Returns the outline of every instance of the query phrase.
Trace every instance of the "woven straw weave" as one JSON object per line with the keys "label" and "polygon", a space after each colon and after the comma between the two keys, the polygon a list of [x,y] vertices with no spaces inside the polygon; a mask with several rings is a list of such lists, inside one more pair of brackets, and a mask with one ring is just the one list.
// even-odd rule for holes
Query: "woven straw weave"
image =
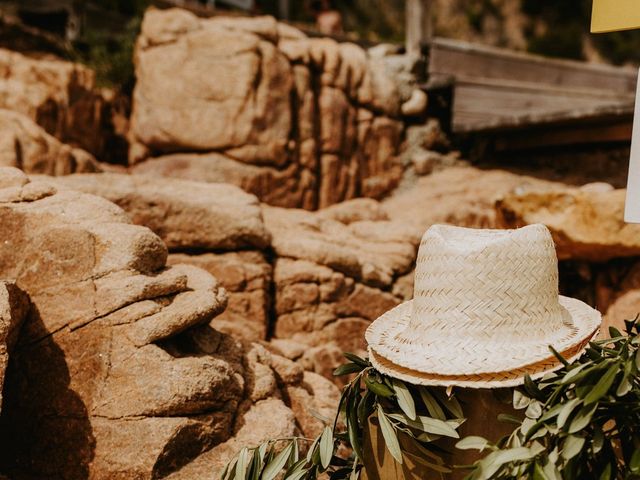
{"label": "woven straw weave", "polygon": [[423,383],[425,378],[431,379],[430,384],[454,384],[478,382],[501,386],[521,380],[525,373],[542,374],[560,365],[550,356],[549,345],[568,356],[577,349],[578,354],[587,340],[593,337],[601,322],[600,313],[577,300],[559,296],[557,262],[554,245],[548,230],[542,225],[532,225],[516,230],[476,230],[457,227],[435,225],[426,232],[420,245],[415,276],[414,299],[386,312],[370,326],[366,334],[373,362],[383,370],[393,369],[404,376],[414,374],[416,382]]}

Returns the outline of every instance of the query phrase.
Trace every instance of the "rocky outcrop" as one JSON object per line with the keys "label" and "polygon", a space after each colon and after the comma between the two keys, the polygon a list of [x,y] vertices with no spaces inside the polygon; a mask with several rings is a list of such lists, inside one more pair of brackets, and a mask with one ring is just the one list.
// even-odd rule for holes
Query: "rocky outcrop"
{"label": "rocky outcrop", "polygon": [[115,151],[123,141],[115,132],[111,116],[112,99],[110,94],[98,91],[95,86],[95,76],[93,71],[82,65],[58,59],[51,56],[44,58],[33,58],[17,52],[0,48],[0,108],[16,111],[26,116],[42,127],[47,132],[63,142],[78,146],[102,158],[112,159],[107,150]]}
{"label": "rocky outcrop", "polygon": [[[275,306],[274,347],[282,354],[301,363],[307,368],[331,378],[331,370],[342,361],[341,351],[362,351],[364,347],[364,331],[372,320],[405,299],[394,287],[397,280],[412,269],[420,234],[414,230],[403,225],[386,219],[376,201],[356,200],[313,213],[301,210],[264,207],[265,222],[272,235],[272,247],[276,255],[274,270]],[[299,349],[297,343],[306,346]]]}
{"label": "rocky outcrop", "polygon": [[166,179],[135,175],[105,173],[93,175],[73,175],[48,180],[59,188],[80,191],[100,196],[114,202],[126,211],[135,224],[146,226],[160,236],[169,249],[192,249],[233,250],[247,248],[264,248],[270,244],[269,235],[264,226],[259,205],[255,197],[232,185],[224,184],[209,184],[201,182]]}
{"label": "rocky outcrop", "polygon": [[0,166],[11,167],[16,167],[28,173],[35,173],[51,175],[65,175],[76,172],[97,172],[102,170],[92,155],[85,151],[62,143],[26,116],[20,113],[0,108],[0,130],[2,134],[0,138]]}
{"label": "rocky outcrop", "polygon": [[[126,213],[105,199],[73,191],[59,190],[41,181],[30,181],[17,169],[0,169],[0,277],[11,279],[28,294],[33,307],[29,310],[6,376],[5,395],[0,438],[3,472],[14,478],[162,478],[178,470],[209,449],[215,465],[224,464],[240,442],[238,434],[264,404],[273,422],[288,432],[297,431],[296,417],[283,393],[290,387],[304,387],[302,367],[255,344],[244,347],[231,337],[211,328],[209,323],[226,308],[226,294],[212,275],[196,267],[176,264],[166,268],[167,249],[161,239],[145,227],[130,224]],[[211,468],[211,479],[220,472]],[[222,448],[232,440],[233,448]]]}
{"label": "rocky outcrop", "polygon": [[392,220],[413,226],[422,233],[430,226],[437,223],[443,223],[476,228],[496,228],[498,224],[495,206],[496,201],[512,191],[524,192],[536,189],[550,189],[563,184],[498,169],[482,169],[466,166],[454,166],[420,178],[412,185],[398,191],[383,201],[383,208]]}
{"label": "rocky outcrop", "polygon": [[218,278],[228,294],[228,304],[226,310],[211,322],[211,326],[220,331],[231,334],[235,338],[241,338],[247,340],[266,340],[270,324],[270,310],[272,302],[272,268],[266,259],[264,253],[256,251],[238,251],[238,252],[191,254],[172,253],[168,256],[168,264],[189,264],[202,268]]}
{"label": "rocky outcrop", "polygon": [[379,197],[397,185],[402,172],[397,157],[402,132],[401,105],[406,99],[394,81],[383,59],[372,57],[353,43],[338,43],[329,39],[309,38],[294,28],[278,24],[272,17],[200,19],[183,10],[148,10],[145,16],[136,52],[137,83],[134,95],[130,160],[136,172],[235,184],[273,205],[314,209],[359,196]]}
{"label": "rocky outcrop", "polygon": [[0,406],[2,402],[2,388],[4,384],[5,376],[10,354],[14,346],[18,336],[21,325],[28,312],[30,306],[28,296],[13,284],[5,281],[0,281]]}
{"label": "rocky outcrop", "polygon": [[508,195],[497,204],[503,226],[512,227],[535,223],[543,223],[549,228],[555,241],[559,259],[576,259],[594,261],[604,261],[615,258],[640,255],[640,226],[624,222],[624,204],[626,191],[622,189],[614,190],[608,184],[591,184],[578,188],[565,188],[548,191],[533,191]]}

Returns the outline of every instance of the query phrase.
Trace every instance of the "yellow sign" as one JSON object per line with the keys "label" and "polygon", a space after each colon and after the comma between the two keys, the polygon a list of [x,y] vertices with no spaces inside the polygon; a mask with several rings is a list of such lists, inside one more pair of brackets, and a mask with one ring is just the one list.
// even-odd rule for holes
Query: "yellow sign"
{"label": "yellow sign", "polygon": [[593,0],[591,30],[592,33],[599,33],[640,28],[640,0]]}

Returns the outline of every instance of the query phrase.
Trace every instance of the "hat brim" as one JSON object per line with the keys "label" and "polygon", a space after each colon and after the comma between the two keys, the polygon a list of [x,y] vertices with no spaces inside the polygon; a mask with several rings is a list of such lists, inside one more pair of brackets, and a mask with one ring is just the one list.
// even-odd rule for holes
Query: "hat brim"
{"label": "hat brim", "polygon": [[488,337],[486,341],[475,341],[464,337],[464,332],[460,332],[460,336],[444,341],[441,337],[428,344],[422,342],[413,344],[398,341],[397,336],[409,326],[412,309],[412,301],[406,302],[387,312],[370,325],[366,333],[371,363],[381,372],[415,384],[446,386],[454,385],[475,388],[495,388],[522,385],[525,374],[537,379],[563,366],[548,349],[552,346],[569,361],[578,358],[588,343],[598,332],[601,321],[601,313],[580,301],[572,298],[560,296],[559,303],[569,313],[567,324],[557,331],[551,332],[544,339],[515,341],[509,339]]}

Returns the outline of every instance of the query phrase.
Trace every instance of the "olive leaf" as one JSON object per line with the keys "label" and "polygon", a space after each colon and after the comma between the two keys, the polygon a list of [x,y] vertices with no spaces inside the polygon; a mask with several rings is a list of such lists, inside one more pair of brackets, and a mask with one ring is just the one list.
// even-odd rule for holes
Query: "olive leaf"
{"label": "olive leaf", "polygon": [[410,419],[415,420],[416,416],[415,404],[411,394],[408,389],[406,385],[402,382],[396,379],[392,379],[392,386],[396,396],[398,404],[402,410]]}
{"label": "olive leaf", "polygon": [[279,473],[286,463],[292,450],[292,445],[290,444],[275,456],[266,466],[262,475],[262,480],[273,480]]}
{"label": "olive leaf", "polygon": [[427,387],[421,386],[418,390],[423,403],[429,413],[432,417],[437,419],[444,420],[446,417],[444,412],[434,397],[429,391]]}
{"label": "olive leaf", "polygon": [[606,394],[613,383],[619,370],[619,364],[615,364],[610,367],[598,382],[584,399],[584,405],[586,406],[596,402]]}
{"label": "olive leaf", "polygon": [[326,426],[322,434],[320,441],[320,452],[321,466],[325,469],[329,466],[333,452],[334,447],[333,434],[331,427]]}
{"label": "olive leaf", "polygon": [[482,451],[489,445],[489,441],[481,437],[477,436],[467,436],[461,440],[456,443],[455,447],[458,449],[465,450],[472,449]]}
{"label": "olive leaf", "polygon": [[[626,334],[621,334],[616,328],[610,329],[611,338],[590,342],[584,355],[570,364],[563,363],[561,368],[536,381],[525,377],[524,386],[514,392],[514,406],[526,409],[526,417],[520,420],[509,418],[517,422],[514,432],[495,443],[487,443],[490,452],[473,465],[469,478],[474,480],[531,478],[540,480],[609,479],[623,480],[640,477],[640,327],[637,318],[626,323]],[[482,445],[482,440],[467,440],[457,442],[460,447]],[[502,452],[522,452],[514,457],[504,456]],[[524,453],[520,448],[529,448],[530,454]]]}
{"label": "olive leaf", "polygon": [[395,431],[391,423],[387,418],[381,406],[378,403],[377,410],[378,416],[377,416],[384,440],[388,450],[393,457],[399,464],[403,463],[400,447]]}

